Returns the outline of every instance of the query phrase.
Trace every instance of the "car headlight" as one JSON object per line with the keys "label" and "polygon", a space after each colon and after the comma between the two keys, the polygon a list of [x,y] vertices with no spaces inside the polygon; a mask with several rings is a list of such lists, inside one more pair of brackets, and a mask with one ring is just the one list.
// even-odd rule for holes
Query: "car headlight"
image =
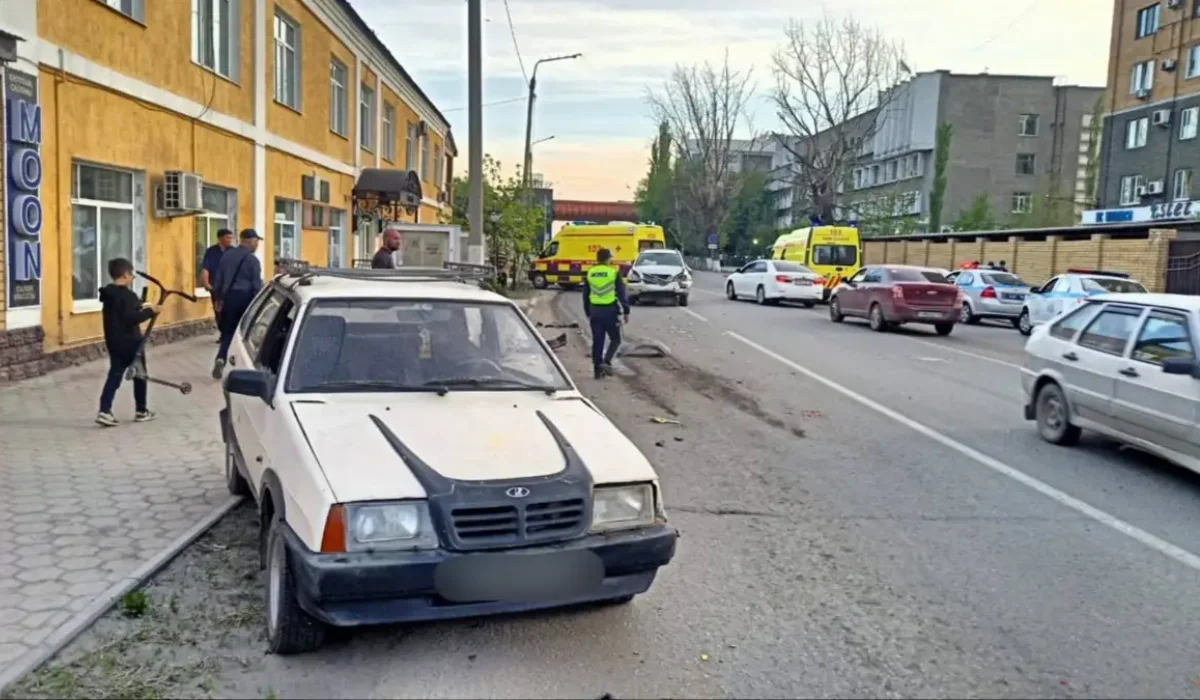
{"label": "car headlight", "polygon": [[431,549],[437,547],[438,541],[432,525],[427,504],[420,502],[399,502],[395,503],[379,503],[347,504],[346,509],[346,551],[360,551],[368,549]]}
{"label": "car headlight", "polygon": [[651,483],[610,487],[598,487],[594,489],[593,504],[593,516],[591,530],[594,532],[645,527],[653,524],[655,517],[654,491]]}
{"label": "car headlight", "polygon": [[691,282],[690,277],[687,272],[681,272],[674,276],[672,281],[680,283],[683,286],[688,286]]}
{"label": "car headlight", "polygon": [[640,282],[641,278],[640,274],[635,270],[631,270],[626,278],[630,282]]}

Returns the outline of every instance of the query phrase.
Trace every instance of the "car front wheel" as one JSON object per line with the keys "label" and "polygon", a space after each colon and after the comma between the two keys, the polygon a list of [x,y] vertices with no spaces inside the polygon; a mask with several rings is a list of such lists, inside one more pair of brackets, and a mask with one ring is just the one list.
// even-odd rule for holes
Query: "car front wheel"
{"label": "car front wheel", "polygon": [[677,305],[681,307],[687,307],[689,303],[689,295],[677,295]]}
{"label": "car front wheel", "polygon": [[731,281],[726,284],[726,295],[729,300],[736,300],[737,298],[733,282]]}
{"label": "car front wheel", "polygon": [[1027,336],[1031,335],[1032,329],[1032,325],[1028,309],[1023,309],[1016,323],[1017,328],[1022,335]]}
{"label": "car front wheel", "polygon": [[530,279],[533,286],[537,289],[544,289],[548,287],[548,282],[545,275],[538,273],[532,275]]}
{"label": "car front wheel", "polygon": [[289,555],[282,531],[283,523],[277,514],[271,521],[267,535],[267,623],[268,651],[274,654],[285,655],[298,654],[317,650],[323,643],[326,631],[324,623],[313,618],[301,608],[296,595],[295,582],[289,566]]}
{"label": "car front wheel", "polygon": [[1057,383],[1050,382],[1044,385],[1039,391],[1035,400],[1035,416],[1039,434],[1044,440],[1053,444],[1068,446],[1076,444],[1080,440],[1081,430],[1070,422],[1070,414],[1069,407],[1062,389]]}
{"label": "car front wheel", "polygon": [[844,314],[840,311],[840,302],[837,296],[834,296],[830,298],[829,307],[830,320],[835,323],[842,323],[845,318]]}

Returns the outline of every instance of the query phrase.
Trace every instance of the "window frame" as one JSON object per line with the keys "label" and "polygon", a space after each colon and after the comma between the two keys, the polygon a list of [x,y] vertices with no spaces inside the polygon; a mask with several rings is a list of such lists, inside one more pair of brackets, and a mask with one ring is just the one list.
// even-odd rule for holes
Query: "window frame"
{"label": "window frame", "polygon": [[[1015,174],[1021,176],[1031,176],[1036,174],[1036,154],[1030,153],[1018,153],[1016,156]],[[1022,162],[1027,162],[1028,166],[1027,171],[1022,169]]]}
{"label": "window frame", "polygon": [[[192,0],[192,62],[203,69],[232,82],[237,83],[240,76],[240,0]],[[202,28],[204,24],[211,35],[209,39],[211,45],[205,46]],[[222,3],[227,8],[225,21],[220,17],[219,7]],[[220,65],[222,58],[226,62],[225,71]],[[208,17],[204,16],[203,7],[208,7]],[[211,56],[205,56],[205,48],[211,51]],[[201,22],[207,18],[206,24]]]}
{"label": "window frame", "polygon": [[[1144,185],[1145,181],[1145,175],[1129,175],[1120,177],[1120,189],[1119,198],[1121,206],[1136,206],[1140,205],[1141,198],[1137,195],[1137,188]],[[1126,182],[1130,185],[1128,191],[1129,197],[1126,199]]]}
{"label": "window frame", "polygon": [[420,137],[420,164],[419,176],[422,183],[426,183],[430,182],[428,176],[429,176],[430,138],[427,132],[425,135]]}
{"label": "window frame", "polygon": [[[200,221],[204,221],[206,228],[206,239],[202,250],[207,251],[215,242],[216,231],[225,228],[235,231],[236,223],[235,217],[236,205],[236,190],[212,185],[205,184],[202,189],[219,190],[226,195],[226,211],[222,212],[206,209],[195,214],[193,224],[193,243],[195,247],[196,226]],[[199,285],[199,280],[203,259],[204,251],[200,255],[195,262],[194,278],[196,282],[194,293],[197,296],[209,296],[209,292]],[[235,199],[234,204],[230,207],[229,199],[232,195]],[[214,229],[213,222],[224,222]]]}
{"label": "window frame", "polygon": [[129,11],[123,8],[126,0],[97,0],[100,4],[130,20],[136,22],[145,26],[145,0],[128,0]]}
{"label": "window frame", "polygon": [[[1021,113],[1018,118],[1018,136],[1025,137],[1036,137],[1039,135],[1040,115],[1035,113]],[[1032,123],[1032,131],[1026,128]]]}
{"label": "window frame", "polygon": [[[1172,201],[1176,202],[1187,201],[1191,201],[1191,180],[1192,168],[1178,168],[1174,170],[1172,177]],[[1181,194],[1181,176],[1183,176],[1183,190]]]}
{"label": "window frame", "polygon": [[375,90],[363,82],[359,86],[358,115],[359,147],[363,150],[374,153],[377,143],[377,138],[375,120],[375,110],[376,95]]}
{"label": "window frame", "polygon": [[[349,76],[348,67],[335,56],[330,56],[330,131],[348,140],[349,135],[348,106],[348,82]],[[337,74],[340,69],[340,82]]]}
{"label": "window frame", "polygon": [[[1074,342],[1075,345],[1081,348],[1101,353],[1112,357],[1127,358],[1133,342],[1141,327],[1140,322],[1145,315],[1147,309],[1115,303],[1104,304],[1100,310],[1079,332]],[[1129,316],[1134,319],[1132,329],[1120,352],[1113,352],[1083,343],[1084,337],[1092,326],[1098,323],[1108,312],[1117,315]]]}
{"label": "window frame", "polygon": [[1127,349],[1127,359],[1151,366],[1162,367],[1163,363],[1135,357],[1135,353],[1140,344],[1141,337],[1152,318],[1159,317],[1169,317],[1173,320],[1182,322],[1191,350],[1193,362],[1197,357],[1197,348],[1195,335],[1191,323],[1190,315],[1180,310],[1161,307],[1149,307],[1147,313],[1143,314],[1140,325],[1136,329],[1131,342]]}
{"label": "window frame", "polygon": [[[1095,302],[1081,305],[1056,322],[1052,324],[1048,330],[1048,334],[1059,340],[1074,344],[1082,332],[1096,317],[1103,310],[1104,304],[1094,303]],[[1055,331],[1074,319],[1083,317],[1086,313],[1091,315],[1083,319],[1082,323],[1071,332],[1070,336],[1065,337],[1058,335]]]}
{"label": "window frame", "polygon": [[433,146],[433,178],[432,183],[439,192],[445,189],[445,184],[442,177],[444,168],[442,146],[436,143]]}
{"label": "window frame", "polygon": [[[328,240],[327,265],[332,268],[339,268],[344,267],[345,251],[346,211],[342,209],[330,208],[329,213]],[[337,251],[337,265],[334,264],[334,251]]]}
{"label": "window frame", "polygon": [[[298,22],[277,7],[274,11],[272,43],[273,55],[273,98],[275,102],[298,113],[302,113],[303,97],[302,93],[303,81],[302,50],[302,28]],[[281,53],[291,53],[293,74],[288,76],[280,61]],[[294,45],[287,45],[285,36],[281,36],[280,25],[293,29]],[[287,83],[290,79],[293,94],[287,95]]]}
{"label": "window frame", "polygon": [[[298,255],[301,249],[302,223],[303,210],[301,201],[283,197],[275,197],[275,205],[272,223],[272,258],[276,260],[286,258],[281,253],[285,237],[280,226],[292,225],[291,239],[294,252]],[[289,204],[295,208],[291,211],[292,219],[280,220],[279,215],[286,212],[279,212],[280,203]],[[296,256],[289,259],[298,259]]]}
{"label": "window frame", "polygon": [[[1180,109],[1179,141],[1182,141],[1195,139],[1200,131],[1200,106],[1195,106]],[[1185,133],[1185,125],[1190,126],[1190,133]]]}
{"label": "window frame", "polygon": [[380,153],[382,158],[390,163],[394,164],[396,152],[396,109],[394,104],[384,101],[382,109],[382,128]]}
{"label": "window frame", "polygon": [[1011,211],[1012,214],[1028,214],[1032,212],[1032,192],[1012,192]]}
{"label": "window frame", "polygon": [[1125,121],[1125,127],[1124,150],[1137,150],[1146,147],[1148,142],[1149,124],[1149,116],[1142,116],[1129,119]]}
{"label": "window frame", "polygon": [[417,127],[415,123],[406,120],[406,135],[405,158],[405,169],[409,171],[415,170]]}
{"label": "window frame", "polygon": [[1135,39],[1145,38],[1151,36],[1157,32],[1161,25],[1161,10],[1160,3],[1157,2],[1143,7],[1138,10],[1135,16]]}
{"label": "window frame", "polygon": [[[71,226],[72,230],[71,239],[72,253],[71,257],[72,285],[71,295],[72,305],[72,313],[89,313],[101,310],[102,305],[97,296],[98,289],[105,284],[108,276],[106,267],[108,256],[104,253],[102,233],[103,221],[102,213],[103,209],[126,211],[130,213],[130,248],[131,262],[136,263],[138,249],[137,180],[140,174],[133,170],[83,161],[72,161],[71,166],[71,184],[69,202],[72,214]],[[76,207],[91,207],[95,212],[96,287],[87,297],[76,297],[74,288],[75,246],[74,236],[75,232],[74,212]],[[130,202],[86,198],[79,195],[79,185],[80,173],[83,167],[113,172],[130,177]]]}

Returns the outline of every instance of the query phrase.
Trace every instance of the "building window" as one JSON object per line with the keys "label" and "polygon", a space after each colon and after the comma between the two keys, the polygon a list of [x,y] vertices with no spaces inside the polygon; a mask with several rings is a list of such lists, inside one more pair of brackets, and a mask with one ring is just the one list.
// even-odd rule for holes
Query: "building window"
{"label": "building window", "polygon": [[1132,70],[1131,79],[1130,94],[1135,94],[1143,90],[1147,92],[1151,91],[1153,86],[1154,72],[1155,61],[1151,60],[1134,64]]}
{"label": "building window", "polygon": [[328,236],[328,268],[339,268],[344,267],[345,229],[345,222],[346,218],[345,211],[338,209],[331,209]]}
{"label": "building window", "polygon": [[415,146],[417,128],[415,124],[411,123],[407,123],[406,134],[405,163],[405,168],[410,171],[416,169]]}
{"label": "building window", "polygon": [[1012,194],[1012,213],[1017,214],[1026,214],[1031,212],[1031,194],[1027,192],[1017,192]]}
{"label": "building window", "polygon": [[1155,33],[1159,27],[1160,4],[1156,3],[1153,5],[1145,7],[1138,11],[1137,16],[1137,38],[1142,38]]}
{"label": "building window", "polygon": [[1020,114],[1018,124],[1018,136],[1034,137],[1038,135],[1039,121],[1039,114]]}
{"label": "building window", "polygon": [[382,148],[382,156],[389,162],[395,162],[395,144],[396,140],[395,127],[396,114],[395,107],[391,104],[385,102],[383,107]]}
{"label": "building window", "polygon": [[1174,171],[1172,197],[1174,201],[1189,201],[1191,197],[1190,187],[1191,169],[1185,169],[1181,168]]}
{"label": "building window", "polygon": [[274,100],[297,111],[301,109],[301,65],[299,60],[300,52],[300,27],[277,10],[274,22]]}
{"label": "building window", "polygon": [[907,177],[920,177],[922,174],[922,158],[920,153],[912,154],[908,157]]}
{"label": "building window", "polygon": [[1131,119],[1126,122],[1126,128],[1125,147],[1127,150],[1139,148],[1146,146],[1148,134],[1149,117],[1142,117],[1140,118]]}
{"label": "building window", "polygon": [[1140,175],[1134,176],[1125,176],[1121,178],[1120,203],[1123,206],[1140,205],[1140,195],[1138,191],[1145,183],[1144,177]]}
{"label": "building window", "polygon": [[202,191],[204,211],[194,217],[194,255],[195,267],[194,272],[196,289],[202,289],[200,276],[204,257],[207,249],[218,242],[218,232],[222,229],[236,230],[236,192],[216,187],[205,186]]}
{"label": "building window", "polygon": [[192,0],[193,61],[229,79],[235,79],[238,65],[237,43],[240,26],[238,22],[237,0]]}
{"label": "building window", "polygon": [[273,256],[277,259],[299,259],[299,236],[300,202],[276,197],[273,234]]}
{"label": "building window", "polygon": [[359,126],[360,140],[360,145],[364,150],[372,151],[375,145],[375,124],[374,120],[375,110],[374,106],[375,100],[375,95],[372,89],[364,84],[360,86],[360,101],[359,110],[360,122]]}
{"label": "building window", "polygon": [[1016,159],[1016,174],[1021,175],[1031,175],[1035,174],[1035,154],[1017,154]]}
{"label": "building window", "polygon": [[430,146],[428,133],[420,138],[420,180],[423,182],[428,182],[429,168],[429,146]]}
{"label": "building window", "polygon": [[1185,77],[1189,79],[1200,76],[1200,44],[1188,48],[1187,63]]}
{"label": "building window", "polygon": [[139,22],[144,23],[144,0],[98,0],[103,4]]}
{"label": "building window", "polygon": [[880,174],[881,170],[879,165],[872,165],[870,171],[870,187],[880,183]]}
{"label": "building window", "polygon": [[895,181],[898,176],[898,161],[892,160],[886,164],[887,180],[890,182]]}
{"label": "building window", "polygon": [[1196,138],[1198,125],[1198,117],[1200,117],[1200,107],[1191,107],[1180,110],[1179,140],[1188,140]]}
{"label": "building window", "polygon": [[74,164],[71,195],[72,217],[72,298],[76,301],[96,300],[99,287],[107,283],[107,261],[120,257],[134,261],[134,176],[133,172],[82,164]]}
{"label": "building window", "polygon": [[331,131],[344,137],[348,137],[348,103],[347,96],[348,72],[346,66],[335,58],[331,58],[330,69],[330,108],[331,112],[330,123]]}
{"label": "building window", "polygon": [[442,180],[443,164],[441,145],[433,145],[433,183],[439,190],[444,189],[444,184]]}

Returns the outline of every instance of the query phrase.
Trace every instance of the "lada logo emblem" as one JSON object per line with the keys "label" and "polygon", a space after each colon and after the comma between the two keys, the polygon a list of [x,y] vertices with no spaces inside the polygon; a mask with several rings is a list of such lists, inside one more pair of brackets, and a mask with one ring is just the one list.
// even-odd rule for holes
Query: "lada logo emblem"
{"label": "lada logo emblem", "polygon": [[530,489],[523,487],[518,486],[509,488],[505,491],[506,495],[512,498],[524,498],[530,494]]}

